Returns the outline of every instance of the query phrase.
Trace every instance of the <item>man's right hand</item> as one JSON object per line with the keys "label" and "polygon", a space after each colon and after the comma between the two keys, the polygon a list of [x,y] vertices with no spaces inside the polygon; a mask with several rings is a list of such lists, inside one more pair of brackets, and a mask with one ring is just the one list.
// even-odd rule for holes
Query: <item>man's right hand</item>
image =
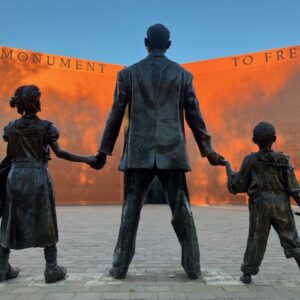
{"label": "man's right hand", "polygon": [[214,166],[222,165],[223,166],[225,165],[225,161],[224,157],[219,154],[215,152],[213,153],[211,153],[207,155],[207,158],[210,164]]}
{"label": "man's right hand", "polygon": [[89,165],[94,169],[99,170],[103,168],[106,162],[106,156],[108,155],[104,154],[106,153],[100,152],[95,155],[95,156],[97,160],[96,159],[96,163]]}

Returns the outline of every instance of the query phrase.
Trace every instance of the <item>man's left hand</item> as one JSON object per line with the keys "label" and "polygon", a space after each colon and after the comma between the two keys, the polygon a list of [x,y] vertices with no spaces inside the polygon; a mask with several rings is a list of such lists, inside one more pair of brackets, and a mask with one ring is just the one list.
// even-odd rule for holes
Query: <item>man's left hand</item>
{"label": "man's left hand", "polygon": [[100,152],[95,156],[96,158],[96,162],[92,164],[90,164],[91,167],[97,170],[99,170],[103,168],[106,162],[106,156],[108,155],[104,154],[106,153]]}

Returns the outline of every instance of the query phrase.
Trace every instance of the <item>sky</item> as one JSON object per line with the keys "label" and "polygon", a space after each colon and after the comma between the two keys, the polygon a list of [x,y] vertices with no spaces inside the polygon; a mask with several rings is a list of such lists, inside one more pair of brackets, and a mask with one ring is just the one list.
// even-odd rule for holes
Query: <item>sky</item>
{"label": "sky", "polygon": [[241,54],[282,47],[300,45],[300,0],[151,0],[47,0],[0,0],[0,46],[7,46],[47,53],[124,65],[129,65],[143,58],[147,55],[143,41],[147,28],[156,23],[162,23],[170,29],[172,45],[167,54],[169,58],[180,63],[191,62]]}

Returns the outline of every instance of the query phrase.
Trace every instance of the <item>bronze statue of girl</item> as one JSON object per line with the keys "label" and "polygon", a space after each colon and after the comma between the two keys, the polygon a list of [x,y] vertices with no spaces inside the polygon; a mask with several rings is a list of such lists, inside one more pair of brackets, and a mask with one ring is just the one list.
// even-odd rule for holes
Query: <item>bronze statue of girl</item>
{"label": "bronze statue of girl", "polygon": [[10,101],[10,106],[16,108],[21,118],[10,122],[4,129],[3,139],[7,144],[7,155],[3,161],[11,163],[11,169],[6,180],[6,197],[4,202],[0,234],[0,281],[17,277],[20,269],[11,267],[8,261],[10,249],[21,249],[33,247],[43,247],[46,263],[44,276],[47,283],[55,282],[65,278],[67,272],[65,268],[57,265],[57,250],[58,234],[53,186],[52,180],[48,173],[47,163],[50,158],[50,147],[57,157],[71,161],[82,162],[92,165],[97,161],[94,157],[84,157],[75,155],[60,149],[58,142],[59,132],[50,121],[40,119],[36,114],[41,111],[40,98],[41,94],[39,88],[33,85],[26,85],[18,88]]}

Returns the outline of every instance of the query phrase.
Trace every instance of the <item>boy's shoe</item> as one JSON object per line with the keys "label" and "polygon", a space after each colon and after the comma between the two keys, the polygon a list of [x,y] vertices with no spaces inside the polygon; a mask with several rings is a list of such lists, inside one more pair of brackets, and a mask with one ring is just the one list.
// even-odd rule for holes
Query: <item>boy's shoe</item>
{"label": "boy's shoe", "polygon": [[200,273],[194,272],[187,272],[188,278],[192,280],[195,280],[199,278],[200,277]]}
{"label": "boy's shoe", "polygon": [[19,274],[20,270],[19,268],[15,268],[11,267],[8,263],[8,268],[6,272],[4,270],[4,274],[3,272],[0,272],[0,282],[2,282],[2,281],[16,278]]}
{"label": "boy's shoe", "polygon": [[114,267],[112,267],[109,271],[110,275],[115,278],[118,279],[124,279],[126,277],[126,273],[121,271]]}
{"label": "boy's shoe", "polygon": [[6,274],[6,278],[5,278],[6,280],[13,279],[17,277],[18,277],[20,270],[20,269],[16,267],[17,268],[14,268],[9,265],[9,268]]}
{"label": "boy's shoe", "polygon": [[4,248],[0,246],[0,282],[3,282],[1,281],[12,279],[17,277],[20,271],[20,269],[18,268],[13,268],[9,263],[9,256],[10,250],[6,248]]}
{"label": "boy's shoe", "polygon": [[300,212],[299,207],[297,210],[293,210],[294,214],[296,215],[300,215]]}
{"label": "boy's shoe", "polygon": [[251,274],[247,274],[245,273],[240,277],[240,281],[244,283],[244,284],[248,284],[251,283],[252,279],[251,278]]}
{"label": "boy's shoe", "polygon": [[66,268],[65,268],[61,266],[57,266],[54,268],[46,268],[44,274],[46,283],[52,283],[57,282],[66,278],[67,271]]}

